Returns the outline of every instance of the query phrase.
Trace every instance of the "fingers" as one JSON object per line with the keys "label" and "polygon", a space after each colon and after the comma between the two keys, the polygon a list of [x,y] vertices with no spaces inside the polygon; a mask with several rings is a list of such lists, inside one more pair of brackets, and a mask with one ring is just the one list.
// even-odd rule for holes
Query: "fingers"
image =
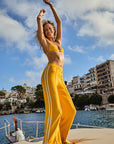
{"label": "fingers", "polygon": [[43,11],[44,14],[46,12],[44,8]]}
{"label": "fingers", "polygon": [[43,16],[46,11],[44,10],[46,9],[42,9],[42,11],[41,9],[39,15]]}
{"label": "fingers", "polygon": [[44,14],[46,12],[45,9],[43,9],[39,12],[42,13]]}
{"label": "fingers", "polygon": [[38,16],[37,15],[37,20],[39,20],[43,17],[41,16],[44,16],[45,11],[46,13],[45,9],[41,9],[43,10],[40,10],[40,12]]}

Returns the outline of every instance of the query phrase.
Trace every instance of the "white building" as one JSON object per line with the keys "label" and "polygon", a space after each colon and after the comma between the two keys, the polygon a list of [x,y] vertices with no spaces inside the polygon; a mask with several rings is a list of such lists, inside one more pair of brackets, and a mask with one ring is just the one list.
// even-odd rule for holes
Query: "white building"
{"label": "white building", "polygon": [[23,86],[26,90],[26,97],[29,97],[31,99],[35,97],[35,93],[36,87],[27,86],[26,82]]}
{"label": "white building", "polygon": [[0,103],[4,103],[6,99],[4,98],[0,98]]}
{"label": "white building", "polygon": [[95,68],[91,68],[90,70],[89,68],[89,73],[83,75],[82,77],[78,76],[73,77],[73,78],[70,83],[69,82],[67,87],[68,89],[70,94],[79,94],[90,93],[94,93],[96,92],[96,88],[97,84],[96,79]]}
{"label": "white building", "polygon": [[4,96],[0,96],[0,103],[4,103],[9,96],[10,94],[10,92],[6,92],[8,91],[4,90],[4,87],[2,90],[0,90],[1,91],[5,93],[5,95]]}

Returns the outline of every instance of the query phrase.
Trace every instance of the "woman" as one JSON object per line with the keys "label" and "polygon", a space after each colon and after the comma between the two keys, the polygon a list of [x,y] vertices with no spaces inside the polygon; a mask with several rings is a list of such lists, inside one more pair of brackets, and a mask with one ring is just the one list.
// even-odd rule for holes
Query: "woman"
{"label": "woman", "polygon": [[46,110],[45,117],[45,127],[43,144],[65,144],[72,143],[66,140],[75,115],[76,111],[71,98],[64,82],[63,77],[64,54],[64,50],[61,46],[62,38],[62,26],[61,21],[52,3],[48,0],[42,0],[48,5],[49,5],[52,11],[56,21],[57,25],[57,33],[54,24],[50,21],[46,21],[46,22],[42,24],[42,16],[43,16],[45,12],[46,11],[42,9],[39,14],[37,18],[38,27],[37,36],[39,42],[42,47],[44,52],[47,56],[49,61],[46,67],[43,72],[41,80],[44,95],[45,103],[45,112]]}

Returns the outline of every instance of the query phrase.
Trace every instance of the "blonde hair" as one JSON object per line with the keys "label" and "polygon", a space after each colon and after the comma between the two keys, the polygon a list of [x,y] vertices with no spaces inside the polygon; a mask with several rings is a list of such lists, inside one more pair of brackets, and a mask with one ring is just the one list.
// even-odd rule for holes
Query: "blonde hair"
{"label": "blonde hair", "polygon": [[[51,24],[53,26],[54,32],[54,37],[56,37],[56,29],[54,23],[48,20],[47,21],[43,21],[43,31],[46,24]],[[44,30],[44,34],[46,38],[45,32]]]}
{"label": "blonde hair", "polygon": [[[43,27],[43,31],[45,36],[46,37],[45,33],[44,28],[46,24],[51,24],[53,26],[54,30],[54,38],[56,38],[56,34],[57,34],[56,28],[53,22],[52,22],[48,20],[43,20],[42,23]],[[38,35],[38,29],[36,32],[36,38],[39,42]]]}

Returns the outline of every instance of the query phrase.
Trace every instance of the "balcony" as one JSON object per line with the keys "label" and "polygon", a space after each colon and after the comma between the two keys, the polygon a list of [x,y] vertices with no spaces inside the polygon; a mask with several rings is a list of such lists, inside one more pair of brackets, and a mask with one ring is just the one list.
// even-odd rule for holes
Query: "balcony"
{"label": "balcony", "polygon": [[107,72],[97,75],[98,79],[99,77],[103,77],[111,74],[110,73],[110,72]]}

